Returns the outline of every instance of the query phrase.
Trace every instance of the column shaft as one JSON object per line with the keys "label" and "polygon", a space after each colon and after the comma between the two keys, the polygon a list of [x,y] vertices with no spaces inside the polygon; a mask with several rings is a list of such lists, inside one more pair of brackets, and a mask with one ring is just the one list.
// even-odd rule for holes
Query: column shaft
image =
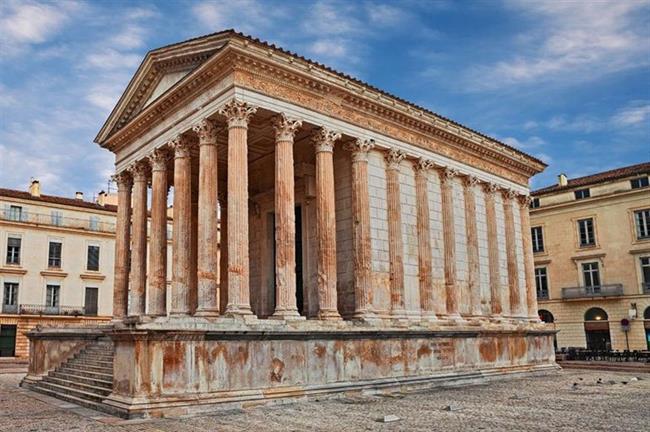
{"label": "column shaft", "polygon": [[228,252],[227,248],[228,244],[227,239],[227,204],[224,198],[220,205],[219,246],[219,305],[220,313],[224,315],[228,301],[228,273],[227,269],[228,257]]}
{"label": "column shaft", "polygon": [[516,240],[513,209],[514,192],[508,191],[502,194],[503,206],[505,225],[505,233],[508,277],[509,299],[509,316],[522,316],[519,284],[519,276],[516,249]]}
{"label": "column shaft", "polygon": [[464,188],[465,218],[468,260],[468,270],[467,291],[463,296],[463,302],[468,302],[467,309],[470,315],[475,317],[481,315],[481,304],[479,272],[479,259],[478,240],[476,216],[476,200],[474,188],[478,181],[475,177],[470,176],[464,178]]}
{"label": "column shaft", "polygon": [[148,314],[154,316],[161,316],[166,314],[167,253],[167,196],[168,192],[167,169],[168,154],[166,149],[161,148],[155,150],[149,158],[152,170],[151,228],[150,233],[148,290]]}
{"label": "column shaft", "polygon": [[400,163],[405,158],[405,153],[396,149],[391,149],[386,155],[387,208],[389,251],[389,262],[391,309],[391,315],[393,318],[400,319],[406,318],[405,308],[404,287],[403,242],[401,216],[400,179],[399,180],[400,168]]}
{"label": "column shaft", "polygon": [[503,313],[500,289],[500,269],[498,243],[498,236],[495,199],[495,194],[498,189],[497,185],[491,184],[484,184],[488,245],[489,278],[490,284],[490,296],[491,312],[493,317],[497,318]]}
{"label": "column shaft", "polygon": [[533,321],[539,321],[536,289],[534,277],[534,259],[532,249],[532,240],[531,235],[529,210],[530,206],[530,196],[520,196],[520,220],[525,274],[526,288],[527,312],[529,319]]}
{"label": "column shaft", "polygon": [[134,180],[133,195],[132,245],[130,281],[130,297],[127,315],[137,317],[145,314],[146,265],[147,237],[147,194],[148,190],[147,181],[148,167],[143,162],[138,162],[131,168]]}
{"label": "column shaft", "polygon": [[342,134],[322,128],[314,138],[316,156],[316,202],[318,259],[317,268],[318,315],[319,319],[341,319],[337,309],[336,221],[335,204],[335,194],[333,156],[334,142],[340,138]]}
{"label": "column shaft", "polygon": [[113,306],[113,313],[114,319],[119,320],[125,318],[127,314],[128,294],[129,275],[131,220],[131,209],[132,179],[130,175],[126,170],[114,176],[118,189],[118,201],[116,227],[115,254],[114,273]]}
{"label": "column shaft", "polygon": [[457,174],[455,170],[447,168],[442,171],[440,176],[441,180],[442,215],[444,250],[444,268],[445,282],[446,304],[446,314],[448,318],[455,319],[461,318],[458,311],[459,295],[456,285],[456,261],[455,226],[453,200],[453,179]]}
{"label": "column shaft", "polygon": [[198,297],[197,316],[217,316],[219,312],[218,281],[218,185],[217,158],[217,130],[212,121],[204,119],[192,129],[199,134],[199,176],[198,217],[198,269],[197,273]]}
{"label": "column shaft", "polygon": [[428,320],[435,320],[433,290],[431,237],[428,184],[428,172],[433,166],[432,160],[420,159],[415,165],[416,210],[417,214],[418,256],[419,292],[422,318]]}

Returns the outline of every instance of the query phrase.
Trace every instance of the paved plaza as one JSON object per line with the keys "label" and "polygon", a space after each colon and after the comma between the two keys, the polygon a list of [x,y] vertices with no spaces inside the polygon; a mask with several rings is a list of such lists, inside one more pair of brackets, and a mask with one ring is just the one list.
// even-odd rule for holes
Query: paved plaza
{"label": "paved plaza", "polygon": [[[459,388],[436,389],[425,392],[386,396],[352,397],[292,403],[221,412],[216,414],[192,417],[125,421],[18,388],[21,374],[0,374],[0,431],[188,431],[433,431],[575,431],[579,430],[602,431],[648,431],[650,412],[643,408],[650,406],[650,374],[641,374],[638,381],[632,373],[573,370],[564,370],[556,373],[540,377],[515,379]],[[386,415],[395,415],[401,420],[384,424],[376,420]],[[449,405],[455,406],[451,412],[443,409]]]}

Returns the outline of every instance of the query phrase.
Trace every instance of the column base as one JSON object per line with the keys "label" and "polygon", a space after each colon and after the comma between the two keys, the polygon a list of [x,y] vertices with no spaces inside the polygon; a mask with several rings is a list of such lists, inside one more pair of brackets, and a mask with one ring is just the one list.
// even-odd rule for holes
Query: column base
{"label": "column base", "polygon": [[342,320],[342,318],[338,312],[339,311],[333,310],[331,310],[327,309],[329,310],[320,310],[317,314],[316,318],[320,320],[332,320],[334,321],[338,320]]}
{"label": "column base", "polygon": [[275,309],[277,310],[268,318],[270,319],[285,320],[304,320],[307,318],[301,315],[300,315],[297,309],[283,309],[279,310]]}
{"label": "column base", "polygon": [[464,324],[467,322],[460,314],[456,312],[456,313],[449,314],[442,316],[443,322],[445,322],[449,325],[457,325]]}
{"label": "column base", "polygon": [[219,309],[200,309],[202,310],[197,310],[194,314],[194,316],[198,317],[211,318],[215,318],[219,316]]}
{"label": "column base", "polygon": [[358,310],[352,315],[352,319],[359,322],[368,323],[376,323],[382,320],[378,315],[372,311],[368,310]]}
{"label": "column base", "polygon": [[228,317],[245,316],[250,315],[254,315],[249,305],[244,305],[228,304],[225,311],[224,315]]}

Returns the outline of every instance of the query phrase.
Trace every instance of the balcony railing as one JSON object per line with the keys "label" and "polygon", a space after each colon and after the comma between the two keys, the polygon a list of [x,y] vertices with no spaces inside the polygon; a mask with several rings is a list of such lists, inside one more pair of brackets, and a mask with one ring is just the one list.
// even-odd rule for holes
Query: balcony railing
{"label": "balcony railing", "polygon": [[85,308],[81,306],[53,306],[29,304],[21,304],[19,305],[3,305],[2,312],[6,314],[38,315],[49,315],[72,316],[78,316],[85,315]]}
{"label": "balcony railing", "polygon": [[622,296],[624,293],[622,284],[606,284],[608,285],[592,286],[586,286],[576,287],[562,288],[562,299],[584,298],[601,297]]}
{"label": "balcony railing", "polygon": [[10,211],[0,212],[0,219],[5,220],[35,224],[87,230],[89,231],[115,233],[115,223],[87,218],[86,219],[30,212],[23,209],[21,212],[14,212]]}

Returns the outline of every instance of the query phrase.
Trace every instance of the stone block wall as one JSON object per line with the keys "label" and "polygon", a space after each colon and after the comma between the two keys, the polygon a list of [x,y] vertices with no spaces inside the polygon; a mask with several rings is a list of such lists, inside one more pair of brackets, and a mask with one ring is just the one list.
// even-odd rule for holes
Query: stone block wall
{"label": "stone block wall", "polygon": [[349,152],[337,148],[334,155],[335,199],[336,225],[337,269],[337,297],[339,313],[343,316],[350,316],[354,311],[354,278],[353,240],[351,169],[351,158]]}
{"label": "stone block wall", "polygon": [[475,188],[477,227],[477,231],[479,258],[479,279],[481,295],[481,311],[483,315],[488,315],[492,312],[490,303],[491,297],[489,275],[489,262],[488,241],[485,196],[482,188]]}
{"label": "stone block wall", "polygon": [[374,308],[380,313],[387,314],[390,309],[389,263],[388,218],[386,177],[384,153],[379,151],[370,151],[369,156],[368,169],[371,240],[372,268],[373,275],[372,294]]}
{"label": "stone block wall", "polygon": [[412,163],[409,161],[402,161],[400,165],[400,198],[402,230],[403,251],[405,308],[409,316],[420,316],[420,311],[419,279],[418,258],[417,217],[416,203],[415,176]]}
{"label": "stone block wall", "polygon": [[430,221],[432,256],[432,276],[434,288],[434,299],[441,299],[441,301],[434,303],[434,311],[437,315],[445,313],[445,304],[444,300],[446,297],[445,289],[444,266],[444,243],[442,219],[441,185],[439,176],[437,172],[431,171],[427,173],[428,177],[428,190]]}
{"label": "stone block wall", "polygon": [[454,222],[456,261],[456,288],[459,292],[459,313],[464,314],[469,313],[470,298],[466,298],[468,279],[468,261],[467,240],[465,220],[465,211],[464,194],[462,180],[458,178],[453,178],[453,192]]}

